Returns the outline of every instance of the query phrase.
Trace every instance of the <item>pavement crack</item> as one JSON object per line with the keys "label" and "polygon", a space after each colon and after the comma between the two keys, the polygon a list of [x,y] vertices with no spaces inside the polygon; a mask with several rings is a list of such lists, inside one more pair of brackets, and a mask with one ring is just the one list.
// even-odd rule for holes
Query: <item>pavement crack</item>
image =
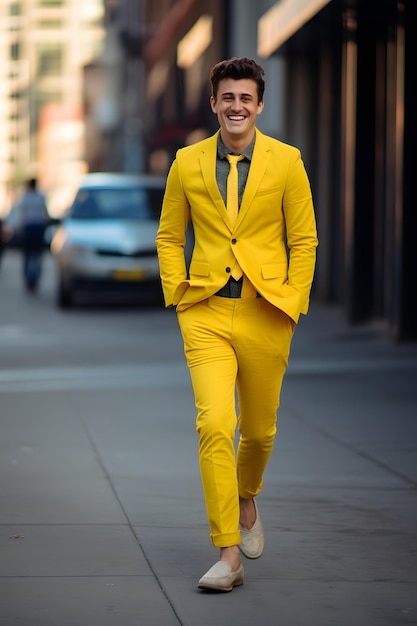
{"label": "pavement crack", "polygon": [[183,623],[171,599],[168,594],[146,551],[135,532],[133,525],[122,502],[112,479],[101,456],[93,436],[85,419],[80,418],[81,422],[98,464],[103,473],[118,504],[125,518],[130,531],[144,558],[160,590],[178,622],[179,626],[183,626]]}
{"label": "pavement crack", "polygon": [[352,444],[345,441],[341,438],[330,432],[325,428],[319,425],[315,422],[307,418],[299,412],[291,408],[290,412],[293,417],[299,421],[302,422],[312,429],[319,433],[328,440],[333,442],[347,450],[368,461],[391,474],[404,481],[407,485],[417,489],[417,481],[407,475],[381,460],[377,457],[362,449]]}

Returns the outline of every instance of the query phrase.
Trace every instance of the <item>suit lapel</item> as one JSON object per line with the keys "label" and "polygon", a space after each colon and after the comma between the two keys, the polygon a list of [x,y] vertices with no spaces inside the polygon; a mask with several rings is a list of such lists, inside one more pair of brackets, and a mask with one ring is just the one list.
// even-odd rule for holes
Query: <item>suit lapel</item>
{"label": "suit lapel", "polygon": [[244,218],[251,204],[266,170],[270,157],[269,147],[264,135],[260,131],[256,130],[256,139],[248,176],[236,226],[238,226]]}
{"label": "suit lapel", "polygon": [[217,184],[216,175],[217,144],[219,131],[212,136],[210,141],[206,143],[200,157],[200,165],[203,179],[212,201],[224,221],[231,230],[232,225],[225,205]]}
{"label": "suit lapel", "polygon": [[[256,129],[256,139],[247,181],[237,221],[234,228],[238,227],[248,211],[266,170],[270,157],[269,146],[263,134]],[[213,203],[216,207],[223,220],[232,232],[233,226],[218,187],[216,177],[216,167],[218,131],[210,139],[205,145],[200,155],[200,165],[203,179],[209,194]]]}

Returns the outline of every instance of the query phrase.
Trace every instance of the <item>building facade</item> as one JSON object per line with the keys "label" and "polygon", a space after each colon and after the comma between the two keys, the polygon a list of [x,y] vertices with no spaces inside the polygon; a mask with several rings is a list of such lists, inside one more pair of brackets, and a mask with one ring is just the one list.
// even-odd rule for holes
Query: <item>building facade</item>
{"label": "building facade", "polygon": [[[283,140],[301,146],[311,179],[317,213],[320,238],[314,295],[324,301],[340,304],[349,323],[384,322],[391,337],[397,341],[417,339],[417,331],[414,323],[413,304],[417,296],[417,281],[415,275],[417,256],[413,238],[417,225],[416,213],[412,200],[412,172],[415,159],[411,147],[417,136],[415,114],[417,108],[414,72],[416,12],[415,3],[409,0],[339,0],[297,3],[310,18],[303,24],[301,15],[291,11],[291,2],[275,3],[258,24],[258,52],[265,57],[278,56],[285,63]],[[284,34],[277,38],[277,29]]]}
{"label": "building facade", "polygon": [[82,103],[83,66],[100,53],[104,34],[103,25],[103,5],[101,0],[24,0],[1,0],[0,5],[0,215],[5,213],[14,201],[20,185],[29,177],[38,177],[41,187],[48,193],[50,210],[59,209],[66,201],[63,197],[75,176],[85,169]]}

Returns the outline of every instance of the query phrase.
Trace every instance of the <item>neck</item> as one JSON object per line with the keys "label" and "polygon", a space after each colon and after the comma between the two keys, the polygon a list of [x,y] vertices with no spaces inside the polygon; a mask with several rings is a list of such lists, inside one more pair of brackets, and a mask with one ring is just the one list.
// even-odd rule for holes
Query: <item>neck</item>
{"label": "neck", "polygon": [[222,141],[225,146],[230,152],[238,154],[242,154],[251,142],[255,134],[255,129],[250,137],[245,136],[243,137],[235,137],[220,131]]}

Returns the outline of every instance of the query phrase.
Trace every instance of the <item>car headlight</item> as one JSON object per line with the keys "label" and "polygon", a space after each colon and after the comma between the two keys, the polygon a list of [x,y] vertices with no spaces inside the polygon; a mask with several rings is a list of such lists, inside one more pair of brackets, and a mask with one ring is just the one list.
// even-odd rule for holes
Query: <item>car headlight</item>
{"label": "car headlight", "polygon": [[52,239],[50,246],[51,252],[54,254],[58,254],[62,251],[65,244],[68,240],[65,233],[64,229],[58,229],[53,238]]}
{"label": "car headlight", "polygon": [[65,256],[66,259],[74,258],[78,259],[82,256],[89,256],[95,253],[94,251],[87,247],[78,245],[69,239],[64,230],[60,230],[55,235],[51,243],[51,252],[58,256]]}

